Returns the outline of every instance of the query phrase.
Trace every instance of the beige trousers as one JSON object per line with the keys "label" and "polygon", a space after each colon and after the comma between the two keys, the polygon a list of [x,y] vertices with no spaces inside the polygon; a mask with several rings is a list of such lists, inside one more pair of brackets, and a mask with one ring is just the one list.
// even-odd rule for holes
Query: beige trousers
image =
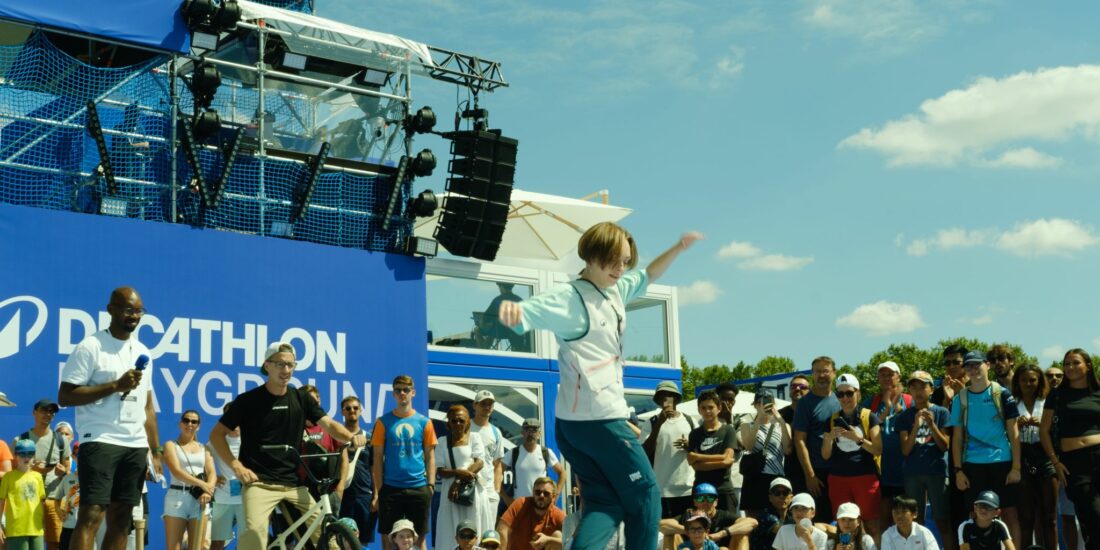
{"label": "beige trousers", "polygon": [[[305,487],[296,487],[258,482],[243,486],[242,498],[245,520],[244,529],[240,536],[238,548],[242,550],[264,550],[268,542],[269,517],[279,502],[288,502],[304,514],[315,502]],[[315,546],[321,534],[319,529],[310,536]],[[312,516],[309,521],[314,521]]]}

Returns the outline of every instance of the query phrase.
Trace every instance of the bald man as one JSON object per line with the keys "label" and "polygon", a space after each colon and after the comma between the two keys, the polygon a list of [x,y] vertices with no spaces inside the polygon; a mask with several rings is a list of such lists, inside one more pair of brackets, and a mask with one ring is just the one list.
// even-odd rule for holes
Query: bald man
{"label": "bald man", "polygon": [[112,292],[107,308],[111,320],[109,328],[89,335],[77,345],[62,369],[58,400],[61,406],[76,406],[77,437],[80,441],[78,474],[81,491],[81,504],[70,548],[92,550],[99,525],[106,516],[107,526],[102,548],[112,550],[125,548],[134,506],[140,502],[149,451],[153,449],[153,461],[156,472],[161,473],[159,440],[152,393],[152,363],[146,358],[144,371],[134,368],[141,356],[150,357],[150,352],[134,335],[145,311],[141,298],[133,288],[121,287]]}

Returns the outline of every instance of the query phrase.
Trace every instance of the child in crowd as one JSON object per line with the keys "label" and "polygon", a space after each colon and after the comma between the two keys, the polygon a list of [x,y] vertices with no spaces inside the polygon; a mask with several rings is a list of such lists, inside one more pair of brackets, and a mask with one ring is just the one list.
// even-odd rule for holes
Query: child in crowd
{"label": "child in crowd", "polygon": [[405,519],[395,521],[389,535],[393,543],[396,550],[410,550],[417,544],[418,536],[412,521]]}
{"label": "child in crowd", "polygon": [[877,550],[871,535],[866,534],[860,520],[860,507],[854,503],[848,502],[841,504],[838,508],[836,518],[837,525],[835,533],[830,533],[827,545],[828,550]]}
{"label": "child in crowd", "polygon": [[961,550],[1016,550],[1007,526],[998,518],[1001,512],[999,495],[992,491],[985,491],[979,494],[973,505],[973,518],[959,525],[958,534]]}
{"label": "child in crowd", "polygon": [[16,461],[15,468],[0,479],[0,510],[4,514],[5,528],[0,533],[0,543],[6,542],[8,550],[41,550],[44,546],[44,510],[45,488],[44,479],[41,474],[31,469],[31,463],[34,459],[36,451],[36,444],[28,439],[20,439],[15,442],[14,453]]}
{"label": "child in crowd", "polygon": [[813,518],[815,514],[815,503],[813,497],[808,493],[800,493],[791,500],[790,515],[794,524],[783,525],[776,535],[773,545],[774,550],[826,550],[828,537],[826,533],[813,525]]}
{"label": "child in crowd", "polygon": [[488,550],[498,550],[501,548],[500,535],[496,530],[490,529],[481,534],[481,548]]}
{"label": "child in crowd", "polygon": [[919,505],[917,500],[904,494],[892,498],[891,509],[894,524],[882,535],[881,550],[908,550],[912,549],[929,550],[939,550],[939,546],[932,532],[924,526],[916,522],[919,510]]}
{"label": "child in crowd", "polygon": [[710,539],[708,535],[710,530],[710,517],[704,513],[697,513],[686,520],[684,525],[687,535],[687,539],[678,546],[678,550],[719,550],[717,543]]}

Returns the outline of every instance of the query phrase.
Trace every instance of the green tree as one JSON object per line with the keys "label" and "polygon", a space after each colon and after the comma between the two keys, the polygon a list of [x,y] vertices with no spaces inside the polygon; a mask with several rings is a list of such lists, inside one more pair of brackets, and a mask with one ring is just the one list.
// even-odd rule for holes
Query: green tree
{"label": "green tree", "polygon": [[767,356],[760,360],[753,369],[753,376],[757,377],[761,377],[784,373],[789,373],[798,370],[795,363],[790,357],[774,356]]}

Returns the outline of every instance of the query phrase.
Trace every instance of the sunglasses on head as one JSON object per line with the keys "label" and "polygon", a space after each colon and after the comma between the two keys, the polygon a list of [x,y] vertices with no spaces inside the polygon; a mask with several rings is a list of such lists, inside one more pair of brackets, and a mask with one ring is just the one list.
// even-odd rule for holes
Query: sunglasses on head
{"label": "sunglasses on head", "polygon": [[713,495],[698,495],[693,499],[697,502],[714,502],[717,500],[717,496]]}
{"label": "sunglasses on head", "polygon": [[856,392],[853,390],[846,390],[842,391],[836,391],[836,396],[839,398],[850,398],[854,396]]}

